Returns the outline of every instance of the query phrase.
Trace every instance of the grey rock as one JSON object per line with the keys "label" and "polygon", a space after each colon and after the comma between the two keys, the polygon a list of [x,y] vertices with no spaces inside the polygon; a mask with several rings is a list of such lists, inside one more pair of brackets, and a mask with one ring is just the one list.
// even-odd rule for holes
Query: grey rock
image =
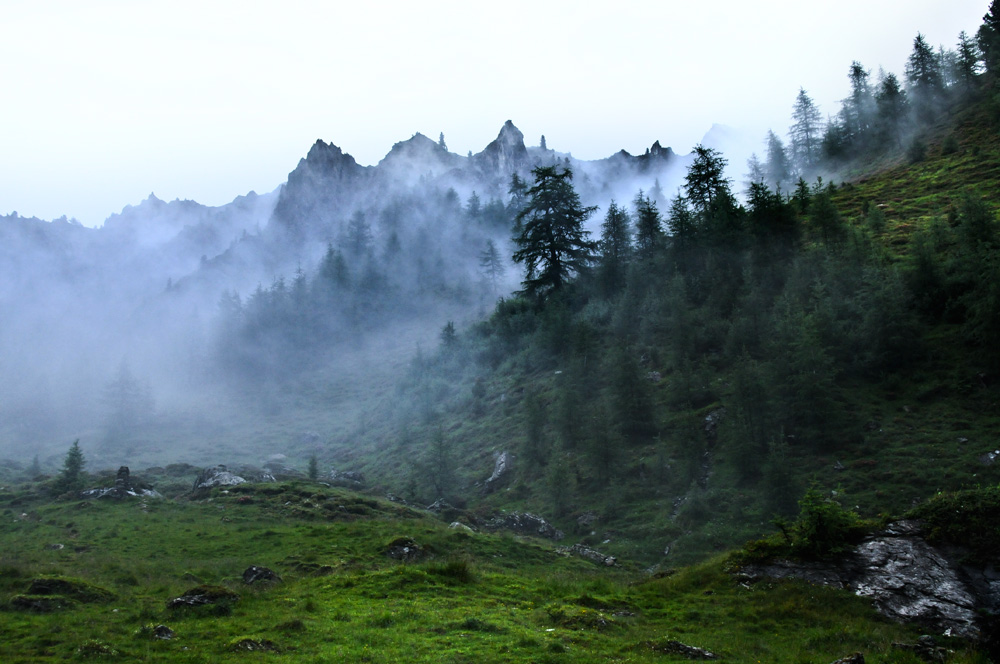
{"label": "grey rock", "polygon": [[[939,551],[927,543],[921,536],[919,522],[903,520],[891,524],[883,531],[867,538],[849,554],[833,561],[805,562],[776,561],[763,565],[749,565],[740,573],[748,578],[797,578],[816,584],[848,589],[860,596],[871,598],[880,613],[899,622],[915,622],[927,625],[946,635],[975,638],[980,632],[977,622],[977,608],[983,604],[982,595],[966,581],[969,577]],[[991,587],[984,572],[980,577],[986,589]]]}
{"label": "grey rock", "polygon": [[247,482],[246,479],[229,471],[226,466],[220,465],[204,469],[195,480],[193,488],[196,490],[201,489],[208,489],[223,486],[236,486]]}
{"label": "grey rock", "polygon": [[148,486],[139,486],[132,481],[129,468],[122,465],[117,472],[115,481],[113,486],[90,489],[81,492],[79,497],[90,499],[114,499],[118,500],[135,497],[160,499],[164,497]]}
{"label": "grey rock", "polygon": [[506,530],[525,535],[538,536],[558,541],[564,538],[564,533],[554,527],[541,517],[527,512],[511,512],[497,516],[482,524],[484,528],[494,531],[501,530]]}
{"label": "grey rock", "polygon": [[166,625],[161,624],[154,627],[152,633],[153,638],[163,640],[169,640],[175,637],[175,632]]}
{"label": "grey rock", "polygon": [[567,547],[561,547],[557,550],[567,555],[573,555],[584,558],[598,564],[610,567],[617,566],[617,558],[603,553],[579,543]]}
{"label": "grey rock", "polygon": [[484,482],[483,493],[486,494],[493,492],[505,483],[509,478],[513,457],[506,451],[502,451],[496,458],[493,471],[490,477]]}

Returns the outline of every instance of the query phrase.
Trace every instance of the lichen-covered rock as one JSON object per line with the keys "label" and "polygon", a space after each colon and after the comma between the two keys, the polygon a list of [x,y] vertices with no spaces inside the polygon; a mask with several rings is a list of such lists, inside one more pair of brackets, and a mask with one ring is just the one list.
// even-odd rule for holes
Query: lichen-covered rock
{"label": "lichen-covered rock", "polygon": [[225,465],[220,464],[216,466],[204,469],[195,480],[193,490],[202,490],[222,486],[236,486],[247,482],[246,479],[229,471]]}

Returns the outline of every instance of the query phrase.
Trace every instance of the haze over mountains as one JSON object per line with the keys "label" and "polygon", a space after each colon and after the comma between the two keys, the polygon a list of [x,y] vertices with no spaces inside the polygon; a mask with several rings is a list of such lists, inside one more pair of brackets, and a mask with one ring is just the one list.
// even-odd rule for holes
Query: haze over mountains
{"label": "haze over mountains", "polygon": [[[340,336],[323,341],[326,349],[405,322],[418,322],[411,338],[394,335],[394,341],[411,354],[419,342],[432,343],[444,322],[483,311],[520,280],[513,269],[506,271],[501,287],[486,284],[481,264],[483,249],[492,242],[505,264],[509,258],[512,176],[528,180],[533,166],[557,163],[574,169],[576,187],[585,204],[606,206],[612,199],[627,205],[641,188],[665,206],[664,193],[674,191],[690,160],[655,142],[642,156],[622,151],[599,161],[580,161],[568,154],[526,144],[522,134],[510,120],[481,152],[464,156],[449,152],[444,141],[417,134],[396,144],[376,166],[362,166],[335,145],[318,140],[277,190],[263,195],[252,192],[218,208],[190,201],[163,202],[154,195],[109,217],[101,228],[87,228],[64,218],[50,222],[11,214],[0,219],[0,416],[0,454],[58,454],[72,438],[107,442],[122,398],[111,395],[124,378],[135,382],[153,405],[147,414],[169,429],[170,417],[202,408],[205,392],[216,394],[235,368],[219,356],[220,296],[224,293],[248,304],[287,287],[316,286],[325,259],[338,258],[345,287],[329,310],[323,331]],[[233,361],[264,355],[287,361],[272,334],[229,357]],[[125,449],[107,444],[109,463]],[[138,454],[144,443],[132,441],[129,454]],[[158,448],[157,458],[170,457],[170,449]],[[269,366],[263,371],[271,378],[279,367]],[[204,423],[214,416],[201,412]]]}

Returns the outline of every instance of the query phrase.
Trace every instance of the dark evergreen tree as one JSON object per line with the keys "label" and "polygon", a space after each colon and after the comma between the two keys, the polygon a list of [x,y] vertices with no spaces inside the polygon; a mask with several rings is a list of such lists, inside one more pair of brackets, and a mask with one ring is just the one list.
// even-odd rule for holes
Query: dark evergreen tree
{"label": "dark evergreen tree", "polygon": [[890,73],[882,77],[876,97],[876,102],[878,122],[878,132],[880,139],[884,142],[890,142],[900,147],[909,105],[907,97],[897,77]]}
{"label": "dark evergreen tree", "polygon": [[62,493],[82,490],[83,483],[83,479],[82,475],[85,464],[85,459],[79,444],[79,438],[73,442],[65,457],[63,466],[55,482],[55,492]]}
{"label": "dark evergreen tree", "polygon": [[982,53],[975,40],[969,36],[966,32],[962,31],[959,35],[956,52],[954,77],[959,88],[964,96],[974,92],[977,87],[977,79],[981,70]]}
{"label": "dark evergreen tree", "polygon": [[821,127],[821,116],[820,111],[804,89],[801,87],[793,107],[792,118],[793,122],[789,130],[789,135],[791,139],[791,149],[794,160],[799,170],[808,173],[816,164],[820,155]]}
{"label": "dark evergreen tree", "polygon": [[930,120],[936,111],[943,96],[945,87],[941,61],[926,41],[922,34],[918,33],[913,42],[913,49],[907,61],[905,72],[906,79],[912,94],[913,101],[919,117],[923,120]]}
{"label": "dark evergreen tree", "polygon": [[482,207],[480,198],[477,193],[473,190],[467,201],[465,208],[466,217],[471,221],[477,221],[481,218],[482,212]]}
{"label": "dark evergreen tree", "polygon": [[633,250],[632,239],[631,220],[627,211],[612,201],[609,206],[601,227],[601,238],[599,244],[600,257],[599,262],[599,280],[606,293],[613,293],[618,291],[624,284],[627,267],[632,257]]}
{"label": "dark evergreen tree", "polygon": [[559,173],[555,167],[536,167],[533,171],[536,183],[528,192],[530,200],[516,218],[521,230],[513,239],[517,249],[512,257],[515,262],[525,264],[526,272],[521,293],[530,296],[544,296],[563,287],[573,276],[587,269],[593,261],[597,244],[589,239],[589,234],[584,228],[584,223],[597,207],[583,207],[572,185],[572,171],[566,167]]}
{"label": "dark evergreen tree", "polygon": [[672,245],[679,250],[687,248],[695,239],[697,235],[697,228],[692,211],[685,197],[678,195],[672,200],[667,219],[667,223],[672,239]]}
{"label": "dark evergreen tree", "polygon": [[983,22],[977,33],[977,40],[986,69],[990,74],[994,75],[1000,71],[1000,0],[992,0],[987,13],[983,18]]}
{"label": "dark evergreen tree", "polygon": [[[526,182],[516,173],[512,173],[508,193],[510,197],[508,202],[507,209],[511,216],[516,219],[520,212],[526,207],[528,200],[528,187]],[[515,228],[516,233],[520,232],[520,228]]]}
{"label": "dark evergreen tree", "polygon": [[859,61],[853,61],[848,76],[851,88],[851,94],[843,103],[842,119],[846,134],[847,141],[854,150],[865,148],[870,135],[873,130],[877,112],[874,95],[870,83],[870,72],[863,67]]}
{"label": "dark evergreen tree", "polygon": [[640,190],[634,202],[636,213],[635,249],[640,259],[648,259],[664,247],[665,239],[660,213],[654,200],[647,196]]}
{"label": "dark evergreen tree", "polygon": [[446,150],[447,150],[447,148],[443,132],[441,132],[439,136],[439,139],[438,144],[441,149]]}
{"label": "dark evergreen tree", "polygon": [[727,162],[718,151],[699,144],[693,150],[695,157],[686,174],[684,187],[687,201],[696,213],[703,215],[708,214],[712,209],[717,199],[723,196],[731,196],[730,183],[724,173]]}

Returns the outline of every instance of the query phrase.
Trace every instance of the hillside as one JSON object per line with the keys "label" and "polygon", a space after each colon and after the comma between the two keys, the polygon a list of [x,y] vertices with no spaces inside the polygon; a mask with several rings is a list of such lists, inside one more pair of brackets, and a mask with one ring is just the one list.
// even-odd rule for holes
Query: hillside
{"label": "hillside", "polygon": [[[542,541],[508,533],[474,532],[464,525],[449,525],[428,513],[321,484],[298,481],[217,488],[171,500],[150,497],[49,502],[34,484],[0,489],[0,506],[4,519],[0,534],[0,612],[4,622],[0,653],[4,662],[90,661],[223,662],[262,658],[268,661],[427,662],[590,662],[611,659],[634,662],[685,661],[713,656],[729,662],[828,662],[861,651],[867,662],[920,662],[900,644],[916,644],[920,629],[894,624],[877,615],[868,601],[841,591],[792,581],[741,583],[725,559],[651,576],[628,564],[612,567],[596,564]],[[164,488],[189,488],[193,475],[180,466],[142,476]],[[961,640],[941,638],[937,642],[953,651],[948,662],[985,662]]]}

